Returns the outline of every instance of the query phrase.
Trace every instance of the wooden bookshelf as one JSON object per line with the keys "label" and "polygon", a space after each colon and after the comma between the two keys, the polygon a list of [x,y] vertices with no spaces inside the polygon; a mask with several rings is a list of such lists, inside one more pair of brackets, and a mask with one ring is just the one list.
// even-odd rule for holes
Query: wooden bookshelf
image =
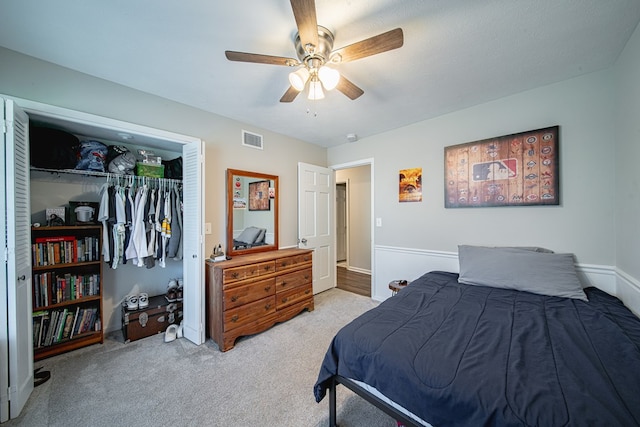
{"label": "wooden bookshelf", "polygon": [[94,344],[103,342],[102,298],[103,292],[103,281],[101,256],[102,226],[98,225],[32,227],[32,282],[34,359],[38,360]]}

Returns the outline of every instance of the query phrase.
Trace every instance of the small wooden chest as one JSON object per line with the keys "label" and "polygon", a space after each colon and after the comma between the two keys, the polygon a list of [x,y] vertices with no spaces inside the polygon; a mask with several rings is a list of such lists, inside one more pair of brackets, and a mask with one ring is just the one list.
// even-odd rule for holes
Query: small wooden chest
{"label": "small wooden chest", "polygon": [[122,307],[122,329],[125,342],[133,341],[160,333],[164,333],[168,326],[172,324],[179,324],[182,319],[182,301],[168,302],[164,295],[149,297],[149,306],[141,309],[133,310],[128,310],[125,303]]}

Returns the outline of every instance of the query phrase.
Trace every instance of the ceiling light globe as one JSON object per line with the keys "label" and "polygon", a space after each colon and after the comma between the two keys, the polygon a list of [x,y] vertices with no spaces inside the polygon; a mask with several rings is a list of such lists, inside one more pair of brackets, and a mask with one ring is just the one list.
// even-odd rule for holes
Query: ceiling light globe
{"label": "ceiling light globe", "polygon": [[318,77],[326,90],[331,90],[335,88],[339,82],[340,76],[339,72],[337,70],[324,66],[318,70]]}
{"label": "ceiling light globe", "polygon": [[302,91],[304,88],[309,77],[309,71],[304,66],[296,71],[289,74],[289,81],[292,87],[298,91]]}
{"label": "ceiling light globe", "polygon": [[312,80],[309,85],[308,99],[311,100],[319,100],[324,98],[324,93],[323,91],[321,82],[318,80]]}

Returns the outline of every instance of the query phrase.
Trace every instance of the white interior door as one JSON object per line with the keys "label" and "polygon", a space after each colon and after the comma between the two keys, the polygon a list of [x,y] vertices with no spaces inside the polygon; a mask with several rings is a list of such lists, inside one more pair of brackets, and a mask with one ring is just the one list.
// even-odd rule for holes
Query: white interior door
{"label": "white interior door", "polygon": [[[0,99],[0,103],[4,103],[4,163],[5,167],[4,180],[6,216],[5,216],[6,268],[4,272],[6,287],[6,299],[1,303],[6,305],[6,350],[9,360],[3,360],[2,378],[5,379],[5,369],[8,369],[8,390],[3,383],[2,394],[2,419],[18,417],[33,389],[33,350],[32,327],[31,261],[29,171],[28,116],[11,101]],[[5,395],[8,400],[8,414],[6,410]]]}
{"label": "white interior door", "polygon": [[335,254],[334,241],[335,237],[334,216],[335,187],[332,169],[304,163],[298,163],[298,239],[300,248],[313,249],[313,293],[316,294],[336,286],[335,277]]}
{"label": "white interior door", "polygon": [[183,150],[183,186],[184,190],[183,197],[184,202],[183,231],[183,262],[184,298],[183,302],[184,336],[195,344],[202,344],[205,340],[204,320],[205,310],[203,239],[202,226],[203,216],[204,183],[202,179],[203,161],[203,145],[202,140],[184,145]]}
{"label": "white interior door", "polygon": [[[0,277],[0,423],[8,420],[9,416],[8,383],[9,384],[8,324],[7,285],[7,268],[6,266],[1,270]],[[6,234],[6,199],[4,195],[0,197],[0,223],[3,230],[2,249],[3,255],[1,257],[6,258],[7,243]],[[5,165],[6,147],[5,131],[4,130],[1,139],[3,145],[0,154],[0,164]],[[6,195],[6,176],[4,172],[0,174],[0,187]],[[4,100],[0,98],[0,119],[4,125],[5,111]]]}

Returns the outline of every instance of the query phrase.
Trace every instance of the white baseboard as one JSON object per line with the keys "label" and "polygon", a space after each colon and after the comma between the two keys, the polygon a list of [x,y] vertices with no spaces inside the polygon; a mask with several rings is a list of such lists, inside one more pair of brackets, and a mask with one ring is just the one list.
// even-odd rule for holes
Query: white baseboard
{"label": "white baseboard", "polygon": [[[409,248],[386,246],[375,246],[374,251],[374,278],[375,282],[372,288],[372,299],[382,301],[391,296],[391,292],[388,288],[388,284],[391,280],[404,279],[411,281],[430,271],[437,270],[441,271],[458,272],[459,268],[457,253]],[[576,269],[579,277],[585,287],[594,286],[621,299],[636,315],[640,316],[640,282],[612,266],[585,264],[576,264]]]}
{"label": "white baseboard", "polygon": [[616,293],[615,295],[623,301],[625,305],[639,317],[640,317],[640,281],[628,275],[624,272],[620,270],[616,270]]}

